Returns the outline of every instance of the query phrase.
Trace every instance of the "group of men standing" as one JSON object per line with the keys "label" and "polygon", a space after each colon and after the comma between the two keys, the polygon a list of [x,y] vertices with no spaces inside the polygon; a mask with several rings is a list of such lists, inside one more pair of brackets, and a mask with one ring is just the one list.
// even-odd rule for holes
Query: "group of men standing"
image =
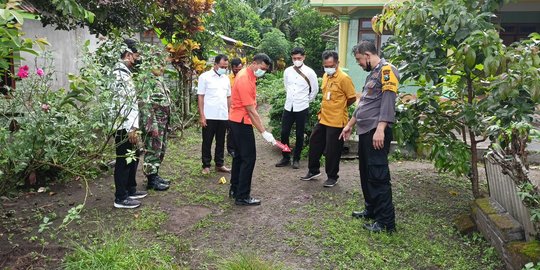
{"label": "group of men standing", "polygon": [[[322,55],[322,61],[325,73],[321,85],[322,93],[321,108],[318,114],[318,121],[312,131],[309,142],[308,171],[300,180],[309,181],[321,176],[320,167],[321,156],[325,154],[325,169],[327,177],[323,187],[332,187],[337,184],[339,177],[339,167],[344,141],[349,139],[354,125],[359,136],[358,150],[360,178],[365,207],[363,211],[353,211],[352,216],[356,218],[371,219],[375,221],[364,225],[367,230],[375,232],[395,232],[395,218],[388,163],[388,155],[393,133],[389,125],[395,121],[395,102],[398,86],[398,73],[395,67],[379,57],[374,43],[370,41],[362,41],[352,49],[358,64],[369,73],[357,107],[349,121],[348,107],[356,102],[356,92],[352,80],[339,66],[339,57],[335,51],[325,51]],[[298,168],[304,137],[304,130],[310,102],[314,100],[318,90],[318,84],[311,83],[317,79],[313,70],[303,64],[305,57],[303,50],[295,47],[291,54],[293,65],[285,70],[284,77],[286,100],[282,118],[282,131],[281,140],[288,145],[291,127],[296,122],[296,144],[294,149],[293,170]],[[275,167],[290,166],[290,155],[283,152],[283,157]]]}
{"label": "group of men standing", "polygon": [[[327,177],[323,187],[333,187],[338,183],[340,162],[344,141],[349,138],[355,125],[359,139],[358,149],[360,180],[364,198],[365,210],[352,212],[353,217],[375,220],[364,227],[373,232],[395,232],[395,219],[388,163],[388,156],[392,134],[391,125],[395,120],[395,103],[398,86],[398,73],[396,68],[378,56],[377,48],[372,41],[362,41],[352,49],[357,62],[368,74],[357,108],[349,119],[348,108],[357,100],[355,88],[351,79],[340,67],[338,54],[334,51],[326,51],[321,55],[324,72],[321,88],[322,94],[321,109],[317,112],[318,120],[313,129],[309,140],[308,173],[300,179],[308,182],[320,176],[320,158],[325,155],[325,170]],[[212,155],[211,146],[215,139],[214,162],[216,172],[231,173],[229,196],[235,199],[235,205],[260,205],[261,201],[251,196],[251,183],[256,161],[256,149],[254,127],[268,143],[276,145],[276,139],[266,130],[257,111],[256,82],[271,67],[271,60],[266,54],[260,53],[254,56],[252,62],[244,68],[240,59],[231,59],[231,72],[228,76],[229,60],[226,55],[216,55],[212,69],[200,75],[197,88],[200,122],[202,129],[202,174],[210,173]],[[288,145],[292,126],[296,125],[296,139],[292,154],[284,152],[276,167],[290,166],[294,169],[299,169],[306,124],[310,117],[309,107],[319,92],[317,77],[314,70],[304,64],[305,54],[303,48],[295,48],[290,52],[293,65],[284,70],[284,80],[286,100],[282,116],[281,142]],[[135,199],[145,197],[147,192],[135,191],[135,174],[137,162],[126,163],[127,149],[132,149],[137,137],[133,133],[138,129],[139,115],[136,106],[122,112],[126,117],[116,134],[117,150],[117,164],[115,170],[116,197],[115,207],[132,208],[141,204]],[[146,151],[150,159],[145,158],[144,171],[148,178],[149,188],[164,190],[169,187],[169,183],[158,176],[159,165],[163,158],[164,148],[168,119],[168,91],[158,78],[156,85],[158,95],[148,99],[156,111],[144,115],[142,125],[149,149],[160,149],[154,153]],[[136,51],[128,45],[128,50],[122,54],[122,60],[115,70],[118,84],[122,84],[127,92],[124,98],[133,98],[130,68],[134,66],[137,59]],[[228,152],[233,158],[232,169],[227,168],[224,163],[225,145]]]}

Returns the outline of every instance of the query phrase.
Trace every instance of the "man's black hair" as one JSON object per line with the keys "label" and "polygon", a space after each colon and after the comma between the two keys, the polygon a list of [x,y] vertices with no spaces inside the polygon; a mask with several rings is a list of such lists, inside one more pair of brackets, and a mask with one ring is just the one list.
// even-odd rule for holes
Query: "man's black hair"
{"label": "man's black hair", "polygon": [[[124,42],[127,46],[129,50],[133,53],[137,53],[138,51],[137,49],[138,41],[135,40],[130,38],[126,38],[125,40],[124,38]],[[129,51],[127,50],[126,50],[121,54],[121,58],[124,59]]]}
{"label": "man's black hair", "polygon": [[258,53],[253,57],[253,61],[254,61],[260,64],[260,63],[264,62],[266,65],[270,66],[272,62],[268,55],[264,53]]}
{"label": "man's black hair", "polygon": [[230,62],[230,63],[232,67],[236,67],[240,65],[241,63],[242,65],[242,62],[240,58],[233,58]]}
{"label": "man's black hair", "polygon": [[353,55],[356,54],[364,54],[367,52],[369,52],[374,55],[377,55],[378,53],[375,43],[371,40],[363,40],[353,47],[352,51]]}
{"label": "man's black hair", "polygon": [[333,58],[335,62],[338,62],[339,59],[338,54],[336,51],[332,51],[328,50],[322,53],[322,59],[325,60],[330,59],[328,58]]}
{"label": "man's black hair", "polygon": [[294,47],[296,48],[293,48],[291,52],[291,56],[294,55],[299,54],[303,56],[305,55],[305,51],[304,48],[298,47]]}
{"label": "man's black hair", "polygon": [[214,63],[217,64],[218,64],[222,61],[221,60],[227,61],[229,60],[227,55],[222,54],[218,54],[215,58],[215,59]]}

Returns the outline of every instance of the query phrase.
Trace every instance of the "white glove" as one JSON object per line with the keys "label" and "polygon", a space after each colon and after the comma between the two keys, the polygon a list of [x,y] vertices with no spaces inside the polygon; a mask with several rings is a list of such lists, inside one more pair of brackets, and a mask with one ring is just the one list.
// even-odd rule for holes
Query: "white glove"
{"label": "white glove", "polygon": [[271,133],[267,131],[266,131],[262,133],[262,135],[265,140],[273,145],[277,144],[275,139]]}

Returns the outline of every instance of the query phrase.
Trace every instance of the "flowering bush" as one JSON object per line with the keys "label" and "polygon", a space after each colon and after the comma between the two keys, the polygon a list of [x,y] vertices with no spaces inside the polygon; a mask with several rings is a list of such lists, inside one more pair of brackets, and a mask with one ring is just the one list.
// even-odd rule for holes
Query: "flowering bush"
{"label": "flowering bush", "polygon": [[4,193],[8,189],[18,185],[29,185],[42,184],[50,178],[55,178],[66,172],[77,175],[81,175],[94,172],[88,169],[93,165],[90,161],[100,157],[102,143],[96,143],[99,139],[95,131],[98,126],[95,122],[101,122],[89,111],[96,110],[95,106],[85,106],[88,102],[79,99],[66,89],[51,90],[52,73],[45,73],[41,68],[32,70],[27,66],[22,66],[16,74],[20,79],[15,90],[11,91],[11,98],[0,100],[0,193]]}
{"label": "flowering bush", "polygon": [[[38,68],[23,66],[18,70],[18,81],[16,89],[10,89],[11,99],[0,99],[0,195],[13,186],[43,184],[50,179],[71,176],[83,177],[95,175],[99,164],[112,159],[112,140],[120,114],[121,104],[117,104],[111,86],[116,78],[111,74],[122,51],[127,48],[120,38],[112,38],[102,42],[95,52],[90,52],[86,42],[81,60],[84,67],[80,70],[80,75],[69,75],[70,89],[52,89],[51,84],[54,73],[54,65],[47,54],[43,55],[45,66]],[[140,96],[145,91],[153,91],[149,86],[153,77],[149,71],[163,63],[162,57],[155,56],[163,49],[147,44],[140,44],[140,51],[143,61],[135,78],[136,88],[141,90]]]}

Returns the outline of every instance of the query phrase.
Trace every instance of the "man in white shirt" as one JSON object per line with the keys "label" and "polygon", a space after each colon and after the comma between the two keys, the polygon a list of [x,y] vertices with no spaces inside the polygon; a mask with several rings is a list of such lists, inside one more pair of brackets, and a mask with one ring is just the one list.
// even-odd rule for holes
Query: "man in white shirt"
{"label": "man in white shirt", "polygon": [[[305,56],[305,52],[303,48],[297,47],[292,50],[291,54],[293,65],[285,69],[284,74],[284,82],[286,93],[286,100],[282,117],[281,143],[289,145],[289,138],[292,126],[296,122],[296,142],[293,151],[293,161],[292,166],[295,170],[299,168],[299,162],[304,141],[305,126],[309,116],[309,103],[315,99],[319,90],[316,73],[309,67],[304,64]],[[283,158],[274,166],[279,167],[289,166],[291,163],[290,153],[283,152]]]}
{"label": "man in white shirt", "polygon": [[224,166],[224,152],[225,134],[228,123],[228,110],[230,103],[231,89],[230,80],[226,73],[228,68],[228,56],[221,54],[215,57],[214,66],[212,69],[200,75],[198,82],[198,100],[200,119],[200,123],[202,127],[202,135],[203,139],[202,146],[202,173],[205,175],[210,173],[210,164],[212,159],[211,150],[212,142],[215,136],[216,142],[214,155],[214,159],[216,171],[230,173],[230,169]]}

